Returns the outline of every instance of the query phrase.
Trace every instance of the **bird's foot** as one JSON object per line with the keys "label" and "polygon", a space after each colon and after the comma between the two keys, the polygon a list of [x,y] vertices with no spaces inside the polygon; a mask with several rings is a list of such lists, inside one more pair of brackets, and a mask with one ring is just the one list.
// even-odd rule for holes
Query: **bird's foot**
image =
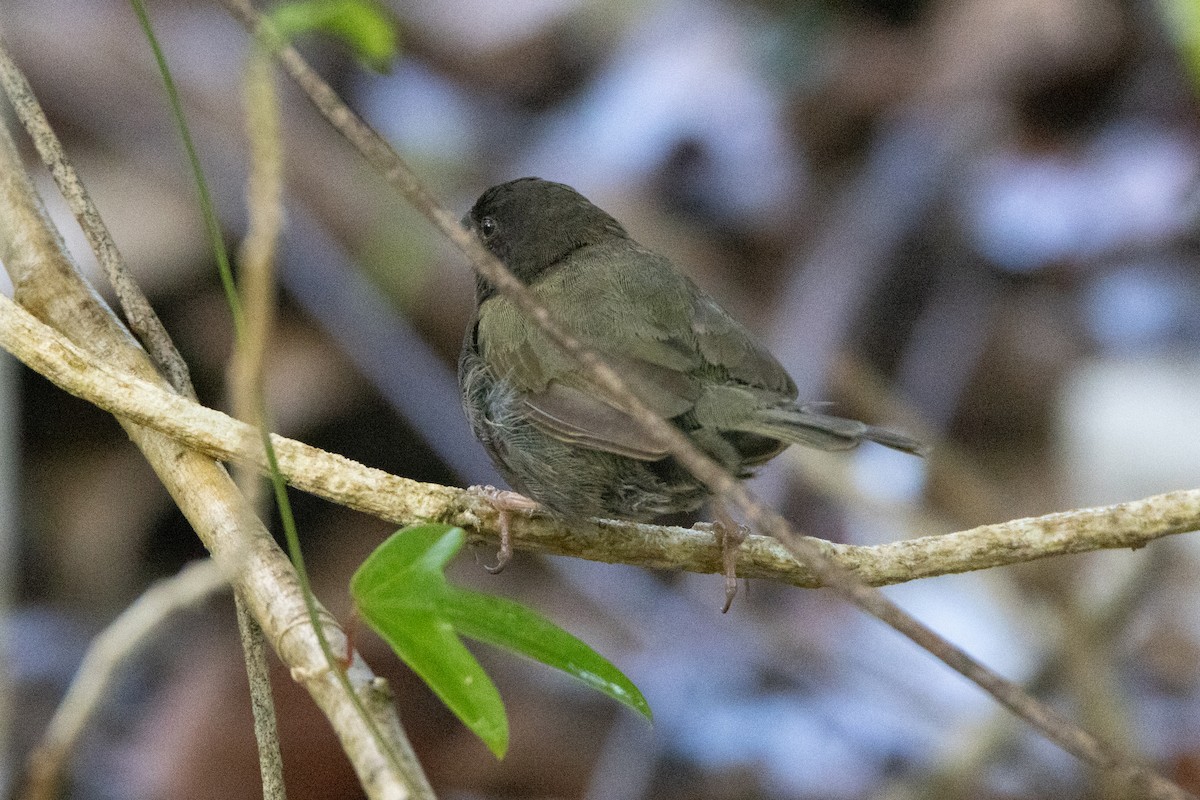
{"label": "bird's foot", "polygon": [[737,551],[749,534],[749,529],[737,523],[723,510],[717,509],[717,521],[712,525],[718,544],[721,548],[725,589],[725,600],[721,613],[727,613],[737,593],[737,577],[736,573]]}
{"label": "bird's foot", "polygon": [[509,523],[513,512],[529,513],[539,508],[536,502],[516,492],[498,489],[491,486],[472,486],[467,490],[487,501],[497,511],[497,523],[500,539],[500,544],[495,565],[484,565],[485,570],[493,574],[500,573],[511,559],[513,552]]}

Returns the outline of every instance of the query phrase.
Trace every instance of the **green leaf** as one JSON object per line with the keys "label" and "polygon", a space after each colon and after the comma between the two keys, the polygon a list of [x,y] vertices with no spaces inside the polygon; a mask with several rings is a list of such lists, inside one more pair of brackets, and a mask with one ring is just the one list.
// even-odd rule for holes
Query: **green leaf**
{"label": "green leaf", "polygon": [[508,745],[507,718],[498,691],[477,660],[462,643],[451,624],[439,611],[440,601],[450,589],[441,570],[466,541],[462,530],[443,525],[422,525],[396,533],[377,548],[351,578],[351,592],[361,615],[459,718],[499,757],[503,757]]}
{"label": "green leaf", "polygon": [[351,581],[351,591],[360,614],[468,727],[500,758],[505,753],[508,741],[507,719],[498,692],[487,674],[461,642],[460,635],[505,648],[555,667],[650,718],[652,714],[642,694],[630,680],[594,650],[538,613],[513,601],[451,586],[442,571],[466,540],[463,530],[444,525],[428,524],[406,528],[389,538],[359,567]]}
{"label": "green leaf", "polygon": [[589,646],[535,611],[511,600],[451,587],[451,601],[444,610],[459,633],[483,642],[508,649],[563,671],[590,687],[622,703],[650,719],[652,714],[647,702],[635,685],[613,665]]}
{"label": "green leaf", "polygon": [[279,6],[271,11],[270,18],[279,34],[287,41],[310,32],[320,32],[339,38],[351,47],[357,57],[371,68],[383,73],[399,48],[396,27],[373,0],[296,0]]}

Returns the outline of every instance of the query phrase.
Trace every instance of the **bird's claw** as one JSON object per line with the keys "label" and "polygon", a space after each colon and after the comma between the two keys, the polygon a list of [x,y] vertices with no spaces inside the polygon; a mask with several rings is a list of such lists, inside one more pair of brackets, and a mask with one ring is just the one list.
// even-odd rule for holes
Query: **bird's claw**
{"label": "bird's claw", "polygon": [[513,550],[509,524],[511,512],[530,513],[538,508],[536,502],[516,492],[498,489],[491,486],[472,486],[467,490],[487,501],[497,511],[497,523],[500,540],[500,545],[494,565],[484,565],[484,569],[493,574],[499,574],[512,558]]}
{"label": "bird's claw", "polygon": [[749,532],[747,528],[737,524],[734,520],[724,513],[717,513],[718,521],[713,524],[713,528],[718,544],[721,548],[725,591],[725,601],[722,607],[722,613],[727,613],[737,593],[737,580],[736,569],[738,548],[745,540]]}

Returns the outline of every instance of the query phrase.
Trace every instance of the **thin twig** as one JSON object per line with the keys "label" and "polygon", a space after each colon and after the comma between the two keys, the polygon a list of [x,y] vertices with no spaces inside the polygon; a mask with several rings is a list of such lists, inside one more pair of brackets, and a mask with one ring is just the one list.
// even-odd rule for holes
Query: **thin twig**
{"label": "thin twig", "polygon": [[283,778],[283,763],[278,734],[274,701],[269,677],[270,673],[263,631],[242,599],[235,594],[236,614],[240,641],[247,673],[251,706],[264,800],[286,800],[286,790]]}
{"label": "thin twig", "polygon": [[[244,335],[239,339],[230,371],[234,416],[257,426],[263,421],[260,417],[265,359],[275,321],[274,287],[277,244],[283,225],[282,184],[282,160],[277,98],[273,84],[272,63],[260,47],[255,46],[248,57],[243,85],[243,101],[250,155],[246,186],[247,230],[239,251],[238,293],[245,315]],[[249,495],[253,499],[258,492]]]}
{"label": "thin twig", "polygon": [[[246,192],[249,223],[241,249],[239,291],[246,319],[229,367],[231,403],[235,416],[257,427],[267,425],[263,412],[263,367],[275,316],[273,289],[276,244],[282,227],[282,174],[277,102],[271,73],[272,65],[262,48],[255,46],[248,57],[242,95],[250,153]],[[264,800],[286,800],[282,758],[262,630],[238,596],[236,612],[248,677]],[[263,509],[263,484],[258,470],[243,467],[235,471],[235,481],[253,508]]]}
{"label": "thin twig", "polygon": [[0,81],[18,118],[27,131],[88,241],[115,292],[130,327],[176,391],[192,399],[196,397],[187,366],[155,311],[129,271],[109,231],[34,95],[28,81],[0,43]]}
{"label": "thin twig", "polygon": [[[1200,491],[1198,487],[1114,505],[1069,511],[872,546],[841,545],[817,539],[810,540],[867,584],[887,585],[947,574],[998,567],[1054,556],[1105,549],[1137,549],[1159,538],[1200,529]],[[256,429],[215,410],[192,403],[135,376],[119,372],[42,323],[7,298],[0,296],[0,346],[60,387],[120,417],[154,429],[219,460],[251,464],[264,471],[266,463]],[[497,535],[495,508],[472,492],[402,478],[282,436],[272,435],[282,471],[291,485],[336,503],[401,525],[431,519],[463,526],[494,541]],[[551,517],[517,517],[512,520],[514,543],[524,550],[617,563],[709,573],[721,571],[720,554],[710,530],[596,520],[569,526]],[[806,587],[822,586],[820,579],[771,537],[750,536],[739,551],[738,574]]]}
{"label": "thin twig", "polygon": [[30,757],[30,765],[23,797],[27,800],[51,800],[56,797],[66,762],[94,711],[107,695],[114,679],[127,659],[146,645],[168,619],[176,613],[194,607],[227,584],[227,578],[215,561],[205,559],[186,566],[175,576],[157,581],[93,639],[67,692]]}
{"label": "thin twig", "polygon": [[335,92],[310,68],[293,48],[281,45],[278,37],[247,0],[220,0],[254,35],[274,50],[283,67],[327,120],[419,211],[467,256],[475,270],[527,315],[569,356],[578,362],[595,385],[635,419],[636,423],[655,441],[662,442],[677,461],[711,489],[721,503],[739,510],[752,527],[777,539],[835,593],[899,631],[964,676],[1072,754],[1098,767],[1130,774],[1158,797],[1186,797],[1187,792],[1076,726],[927,627],[873,588],[865,585],[833,559],[818,544],[795,533],[779,514],[757,502],[747,488],[696,447],[682,432],[652,412],[599,356],[568,333],[505,266],[491,254],[442,207],[390,145],[338,98]]}

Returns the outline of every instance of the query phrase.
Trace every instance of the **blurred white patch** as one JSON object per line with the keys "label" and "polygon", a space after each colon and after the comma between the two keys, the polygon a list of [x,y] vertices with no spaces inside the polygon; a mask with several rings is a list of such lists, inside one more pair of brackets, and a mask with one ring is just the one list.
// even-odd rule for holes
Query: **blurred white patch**
{"label": "blurred white patch", "polygon": [[785,123],[781,103],[769,89],[755,58],[759,43],[752,21],[728,8],[707,2],[667,3],[648,16],[613,55],[608,68],[579,100],[552,119],[543,143],[522,162],[523,172],[583,187],[597,199],[644,179],[666,164],[679,147],[695,148],[700,154],[700,179],[724,214],[741,218],[794,213],[807,181]]}
{"label": "blurred white patch", "polygon": [[1083,318],[1089,332],[1096,341],[1111,351],[1133,353],[1156,347],[1177,337],[1200,341],[1200,282],[1194,274],[1194,264],[1143,264],[1138,263],[1101,273],[1083,289]]}
{"label": "blurred white patch", "polygon": [[1068,503],[1072,507],[1117,503],[1178,489],[1200,487],[1200,359],[1193,357],[1082,361],[1069,375],[1063,387],[1059,409],[1061,450],[1069,494]]}
{"label": "blurred white patch", "polygon": [[[1011,587],[1000,581],[981,580],[980,572],[913,581],[883,589],[891,599],[926,625],[983,663],[1009,678],[1019,682],[1037,667],[1036,653],[1040,651],[1036,638],[1040,633],[1037,619],[1012,619],[1007,611],[1019,607],[1007,593]],[[946,700],[951,717],[994,708],[993,702],[977,687],[895,632],[881,628],[885,635],[872,645],[872,651],[889,669],[921,681],[932,680],[935,672],[945,686],[928,685],[926,690]]]}
{"label": "blurred white patch", "polygon": [[[765,770],[773,787],[772,796],[819,796],[829,798],[860,798],[878,778],[864,754],[863,745],[851,736],[839,735],[832,718],[839,713],[831,708],[827,718],[821,713],[797,713],[796,697],[767,695],[712,709],[683,734],[682,746],[700,762],[726,767],[743,764]],[[868,734],[878,737],[878,731],[870,730]]]}
{"label": "blurred white patch", "polygon": [[851,466],[851,476],[856,490],[878,502],[890,504],[918,504],[923,496],[927,475],[927,462],[923,459],[878,445],[866,444],[854,451]]}
{"label": "blurred white patch", "polygon": [[1155,241],[1187,228],[1192,214],[1186,201],[1200,171],[1200,160],[1193,145],[1181,134],[1151,126],[1126,124],[1107,131],[1077,154],[1034,154],[1022,152],[1004,152],[982,162],[973,179],[964,184],[965,206],[978,248],[998,265],[1013,271],[1033,270],[1057,260],[1094,258],[1117,249]]}
{"label": "blurred white patch", "polygon": [[[912,765],[937,763],[937,746],[949,728],[970,731],[993,717],[997,705],[977,687],[892,630],[862,614],[845,618],[841,635],[826,643],[828,663],[838,665],[834,683],[816,677],[809,691],[737,695],[728,690],[714,692],[701,681],[687,691],[686,723],[672,729],[681,750],[700,762],[728,767],[744,764],[764,770],[770,782],[769,796],[859,798],[881,779],[883,766],[891,757]],[[1025,620],[1014,623],[1006,616],[1004,599],[980,587],[979,575],[949,576],[888,588],[887,593],[924,623],[1010,678],[1020,681],[1032,674],[1045,631],[1023,628]],[[723,664],[719,655],[699,650],[693,665],[703,664],[705,658]],[[813,665],[800,665],[800,672],[814,672]],[[677,683],[683,678],[676,672],[670,679]]]}
{"label": "blurred white patch", "polygon": [[359,95],[367,120],[402,151],[412,152],[452,162],[477,159],[477,132],[483,123],[476,108],[466,97],[460,87],[426,67],[415,59],[402,59],[397,62],[393,72],[385,76],[373,76],[361,82]]}

